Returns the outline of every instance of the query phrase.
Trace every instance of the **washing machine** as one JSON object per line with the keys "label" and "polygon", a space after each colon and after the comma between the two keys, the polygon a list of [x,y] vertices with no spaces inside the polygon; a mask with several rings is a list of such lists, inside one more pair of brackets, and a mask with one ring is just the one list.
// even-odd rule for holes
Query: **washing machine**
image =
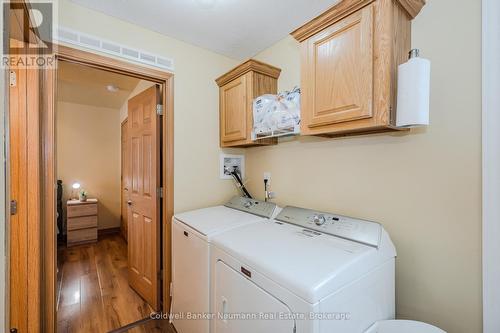
{"label": "washing machine", "polygon": [[209,323],[211,319],[210,314],[210,268],[209,264],[212,238],[217,235],[240,227],[273,217],[278,208],[275,204],[242,197],[234,197],[224,205],[195,210],[174,215],[172,226],[172,295],[171,319],[178,333],[208,333],[210,327]]}
{"label": "washing machine", "polygon": [[216,315],[211,323],[212,333],[363,333],[377,321],[395,318],[395,249],[387,233],[379,223],[295,207],[285,207],[274,220],[249,224],[215,236],[212,240],[211,263],[212,267],[211,274],[212,309]]}

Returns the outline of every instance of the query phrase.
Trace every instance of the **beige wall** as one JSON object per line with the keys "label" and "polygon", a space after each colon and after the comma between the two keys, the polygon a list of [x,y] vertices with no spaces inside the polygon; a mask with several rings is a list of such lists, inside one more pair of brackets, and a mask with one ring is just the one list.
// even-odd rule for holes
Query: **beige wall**
{"label": "beige wall", "polygon": [[64,200],[71,196],[72,192],[71,186],[75,182],[81,183],[83,189],[87,190],[90,197],[97,197],[99,201],[99,229],[119,227],[121,214],[120,207],[120,120],[119,109],[113,109],[63,102],[58,102],[57,107],[57,178],[63,180]]}
{"label": "beige wall", "polygon": [[[428,321],[452,333],[480,333],[481,329],[481,130],[480,50],[481,32],[481,1],[430,0],[413,24],[413,46],[421,48],[422,55],[432,60],[431,124],[427,129],[415,131],[408,135],[381,135],[336,139],[309,138],[305,137],[284,140],[275,147],[248,149],[246,155],[250,191],[262,197],[262,174],[266,171],[272,172],[271,189],[277,192],[277,203],[303,206],[380,221],[389,232],[398,250],[397,267],[397,317]],[[255,57],[283,69],[279,83],[279,89],[289,89],[300,82],[298,44],[291,38],[287,38]]]}
{"label": "beige wall", "polygon": [[[174,139],[175,186],[174,201],[176,212],[222,203],[237,193],[231,180],[219,180],[219,155],[220,151],[218,137],[218,87],[213,80],[239,63],[236,61],[215,53],[177,40],[77,5],[67,0],[60,0],[59,5],[59,25],[93,35],[174,59],[175,64],[174,93],[175,114],[174,119],[175,128]],[[231,153],[235,151],[225,150]]]}

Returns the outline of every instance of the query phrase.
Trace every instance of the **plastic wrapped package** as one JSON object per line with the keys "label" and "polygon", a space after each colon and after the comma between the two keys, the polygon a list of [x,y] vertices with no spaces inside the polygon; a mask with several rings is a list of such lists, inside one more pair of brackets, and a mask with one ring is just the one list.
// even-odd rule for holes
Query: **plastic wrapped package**
{"label": "plastic wrapped package", "polygon": [[283,92],[278,95],[274,95],[266,94],[255,99],[253,103],[253,112],[254,120],[253,133],[254,137],[272,136],[276,134],[282,135],[291,134],[297,134],[300,121],[300,89],[297,87],[290,91]]}
{"label": "plastic wrapped package", "polygon": [[260,134],[268,132],[272,130],[266,125],[266,117],[269,113],[278,100],[276,95],[267,94],[258,97],[254,100],[253,105],[254,130],[256,134]]}

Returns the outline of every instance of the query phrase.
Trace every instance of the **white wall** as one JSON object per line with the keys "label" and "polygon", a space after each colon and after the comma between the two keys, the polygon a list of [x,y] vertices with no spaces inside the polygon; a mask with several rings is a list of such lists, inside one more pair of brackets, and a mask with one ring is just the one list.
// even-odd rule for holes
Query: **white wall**
{"label": "white wall", "polygon": [[493,333],[500,332],[500,263],[500,206],[498,201],[500,196],[500,98],[499,90],[500,86],[500,63],[497,58],[500,53],[500,2],[496,0],[483,0],[483,43],[482,47],[483,101],[482,126],[483,142],[483,161],[483,190],[482,194],[483,206],[483,296],[483,326],[484,333]]}
{"label": "white wall", "polygon": [[97,36],[133,47],[174,59],[175,64],[174,93],[175,113],[174,117],[175,133],[174,161],[175,183],[174,203],[176,212],[222,203],[237,193],[231,180],[220,180],[218,171],[219,157],[218,100],[218,88],[214,79],[238,64],[238,62],[218,54],[191,45],[83,7],[66,0],[61,0],[59,4],[59,23],[65,27]]}
{"label": "white wall", "polygon": [[[430,322],[452,333],[478,333],[482,331],[481,318],[481,52],[481,2],[464,0],[429,0],[421,13],[413,22],[412,45],[421,49],[421,55],[432,60],[431,99],[431,124],[427,129],[414,131],[410,134],[375,135],[335,139],[304,137],[282,140],[278,146],[247,149],[246,157],[250,191],[262,197],[262,176],[265,171],[272,172],[271,189],[277,192],[277,203],[301,206],[364,218],[381,222],[389,232],[398,250],[397,265],[397,314],[399,318],[408,318]],[[289,89],[300,82],[298,43],[288,37],[255,57],[283,69],[278,89]]]}

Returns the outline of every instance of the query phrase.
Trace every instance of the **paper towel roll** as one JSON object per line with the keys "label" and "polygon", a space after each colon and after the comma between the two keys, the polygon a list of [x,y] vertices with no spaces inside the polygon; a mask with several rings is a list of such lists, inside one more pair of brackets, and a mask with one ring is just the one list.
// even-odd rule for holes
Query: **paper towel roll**
{"label": "paper towel roll", "polygon": [[424,126],[429,124],[429,108],[430,86],[430,61],[426,59],[418,57],[410,58],[406,63],[400,65],[398,69],[398,84],[397,101],[396,124],[399,127],[407,127]]}

